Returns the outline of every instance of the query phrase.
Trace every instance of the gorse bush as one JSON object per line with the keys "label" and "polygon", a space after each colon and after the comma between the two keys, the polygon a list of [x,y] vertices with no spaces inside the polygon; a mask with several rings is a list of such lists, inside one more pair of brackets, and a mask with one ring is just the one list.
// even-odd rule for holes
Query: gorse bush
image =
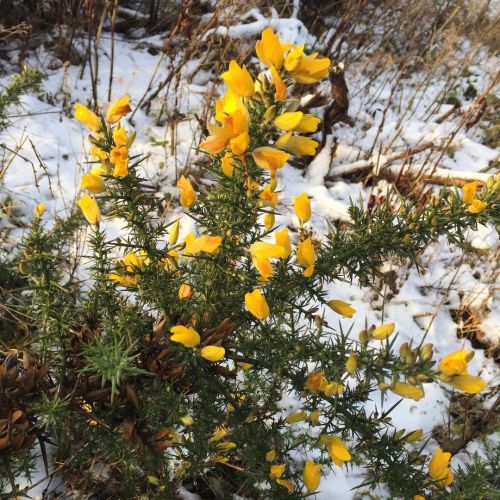
{"label": "gorse bush", "polygon": [[[482,188],[471,182],[462,191],[444,189],[424,205],[418,200],[402,199],[376,207],[369,213],[359,206],[350,207],[351,221],[320,235],[314,231],[307,192],[293,199],[298,230],[275,226],[275,214],[280,210],[278,172],[293,154],[314,156],[318,143],[311,137],[321,120],[300,110],[300,101],[292,96],[293,82],[314,85],[329,73],[330,60],[280,40],[267,28],[255,50],[265,70],[256,77],[234,60],[222,76],[228,91],[216,103],[211,133],[200,146],[209,159],[206,175],[213,182],[198,191],[185,174],[178,181],[180,203],[196,229],[182,238],[184,219],[165,221],[164,210],[170,198],[148,192],[140,167],[143,158],[131,152],[135,136],[119,121],[132,110],[127,95],[112,103],[104,116],[77,103],[75,117],[92,130],[89,139],[95,163],[82,178],[83,195],[77,203],[89,225],[85,263],[91,279],[81,283],[77,273],[68,271],[68,249],[62,244],[76,236],[81,219],[77,214],[46,229],[42,204],[25,236],[18,262],[23,293],[16,296],[16,308],[23,312],[0,369],[0,451],[11,460],[3,462],[4,488],[15,491],[15,474],[30,468],[27,458],[35,438],[57,444],[56,463],[68,484],[84,492],[100,491],[117,498],[174,498],[181,484],[204,497],[299,498],[321,489],[321,477],[329,468],[363,466],[366,472],[365,487],[386,484],[396,498],[443,494],[453,482],[449,453],[437,448],[431,458],[424,454],[421,429],[399,429],[388,411],[368,411],[367,402],[389,391],[417,402],[425,397],[425,384],[439,381],[472,395],[485,390],[486,383],[466,370],[472,353],[461,349],[436,362],[431,344],[415,343],[394,351],[395,323],[371,325],[355,333],[347,320],[357,313],[351,305],[326,295],[325,284],[356,279],[368,287],[381,275],[380,266],[390,258],[417,261],[418,252],[441,237],[460,245],[466,230],[489,221],[499,223],[500,180],[493,178]],[[124,224],[121,238],[107,238],[102,218],[117,218]],[[345,318],[337,330],[325,320],[325,307]],[[295,400],[296,412],[285,411],[289,400]]]}

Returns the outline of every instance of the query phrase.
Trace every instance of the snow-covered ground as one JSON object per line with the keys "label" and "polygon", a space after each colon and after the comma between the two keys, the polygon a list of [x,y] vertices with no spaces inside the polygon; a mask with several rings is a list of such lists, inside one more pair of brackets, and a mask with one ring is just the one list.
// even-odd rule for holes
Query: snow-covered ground
{"label": "snow-covered ground", "polygon": [[[437,79],[423,89],[418,88],[423,76],[417,72],[399,82],[397,94],[390,96],[395,75],[390,67],[381,76],[371,80],[370,65],[360,62],[346,67],[345,78],[349,88],[351,125],[339,122],[333,126],[325,147],[304,172],[288,165],[279,172],[282,209],[276,222],[293,227],[292,197],[306,191],[312,199],[313,223],[319,231],[325,231],[327,219],[346,219],[349,199],[367,201],[371,194],[385,194],[389,185],[381,179],[374,188],[336,176],[336,168],[361,160],[383,163],[384,158],[430,142],[448,149],[439,162],[439,167],[462,172],[483,173],[498,152],[480,143],[481,133],[476,127],[467,132],[462,128],[449,140],[460,122],[460,114],[453,113],[441,123],[438,118],[451,109],[446,105],[434,106],[434,100],[446,83]],[[482,311],[482,331],[493,345],[500,343],[500,308],[496,281],[495,257],[499,252],[498,236],[492,227],[469,233],[469,244],[478,252],[464,257],[462,251],[451,247],[444,241],[429,247],[422,256],[423,273],[412,267],[396,268],[398,292],[382,306],[381,298],[356,284],[337,283],[329,289],[331,297],[348,301],[356,308],[354,333],[368,324],[379,324],[384,320],[395,321],[399,333],[397,343],[425,339],[434,344],[437,358],[462,347],[472,349],[469,341],[457,338],[457,326],[450,312],[465,305]],[[27,62],[47,73],[41,96],[25,95],[19,107],[9,109],[11,124],[0,135],[0,143],[8,147],[2,153],[11,163],[0,184],[0,196],[13,198],[16,209],[30,217],[36,203],[44,202],[47,207],[46,220],[67,212],[75,206],[81,174],[87,169],[85,162],[89,157],[87,131],[70,116],[74,102],[86,103],[92,92],[88,68],[80,75],[82,67],[72,66],[48,70],[53,55],[41,47]],[[133,116],[133,126],[138,134],[134,147],[135,152],[150,155],[142,167],[152,184],[165,192],[174,191],[175,180],[185,168],[194,164],[201,135],[197,116],[203,116],[216,74],[198,67],[199,60],[192,60],[184,67],[176,90],[165,88],[153,102],[149,114],[137,108]],[[166,78],[183,56],[179,53],[174,60],[162,54],[151,55],[148,46],[162,48],[161,36],[136,40],[116,38],[112,99],[128,93],[134,110],[152,82],[152,88]],[[428,438],[434,427],[445,423],[450,399],[448,388],[437,384],[427,384],[425,401],[418,403],[405,399],[391,415],[399,428],[422,428]],[[217,29],[222,34],[243,38],[249,45],[270,24],[285,41],[313,43],[314,38],[298,18],[268,20],[255,8],[241,18],[245,23]],[[351,489],[362,481],[360,469],[337,469],[322,480],[318,499],[351,499]],[[458,84],[461,92],[472,82],[480,95],[487,87],[499,61],[485,51],[483,57]],[[100,46],[98,97],[104,108],[107,102],[111,38],[103,35]],[[469,371],[479,374],[492,386],[500,382],[499,366],[477,349]],[[424,162],[427,151],[414,156],[411,167],[417,171]],[[122,231],[116,221],[108,220],[106,226],[111,235]],[[47,483],[42,483],[29,492],[32,496],[40,495]],[[21,230],[12,226],[9,238],[14,244]],[[326,319],[334,325],[339,318],[327,310]],[[468,457],[466,451],[453,459],[453,466]],[[384,405],[392,405],[398,397],[389,395]],[[333,160],[331,152],[334,136],[338,145]],[[184,234],[190,230],[190,222],[180,225]],[[157,124],[157,116],[162,106],[163,118]],[[473,442],[467,450],[474,451],[479,447]],[[3,218],[0,222],[5,228],[10,222]],[[9,75],[0,79],[0,84],[7,83]],[[180,119],[170,116],[175,108]],[[223,93],[219,83],[215,93]],[[404,161],[393,162],[396,169]],[[329,82],[322,86],[327,94]],[[347,328],[351,320],[342,320]],[[374,405],[381,402],[376,395]],[[171,216],[178,218],[180,210]]]}

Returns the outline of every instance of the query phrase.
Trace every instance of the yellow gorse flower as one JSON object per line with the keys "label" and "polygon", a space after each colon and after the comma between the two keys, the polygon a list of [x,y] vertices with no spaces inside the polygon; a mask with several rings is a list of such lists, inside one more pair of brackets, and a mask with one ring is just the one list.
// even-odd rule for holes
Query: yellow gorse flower
{"label": "yellow gorse flower", "polygon": [[128,95],[124,95],[112,103],[109,107],[106,116],[106,121],[111,124],[115,123],[131,111],[131,109]]}
{"label": "yellow gorse flower", "polygon": [[313,244],[312,240],[309,236],[307,239],[301,242],[297,246],[296,253],[296,257],[297,263],[301,266],[305,268],[303,272],[304,276],[308,277],[312,276],[316,259],[316,255]]}
{"label": "yellow gorse flower", "polygon": [[193,295],[193,291],[194,293],[193,287],[189,284],[187,283],[183,283],[180,287],[178,293],[179,299],[182,300],[189,300]]}
{"label": "yellow gorse flower", "polygon": [[459,350],[445,356],[439,363],[439,369],[441,373],[441,379],[450,385],[469,394],[475,394],[480,392],[486,388],[487,384],[479,377],[470,375],[467,370],[467,364],[472,358],[474,353],[466,350]]}
{"label": "yellow gorse flower", "polygon": [[74,114],[75,118],[85,125],[90,129],[95,132],[99,132],[102,127],[102,123],[98,116],[85,106],[79,103],[75,103],[75,112]]}
{"label": "yellow gorse flower", "polygon": [[118,126],[114,128],[112,135],[115,146],[119,147],[123,146],[127,146],[127,135],[125,129],[122,127]]}
{"label": "yellow gorse flower", "polygon": [[222,237],[218,236],[214,236],[204,235],[196,238],[191,232],[185,239],[185,247],[183,253],[186,256],[192,256],[196,255],[200,253],[209,253],[211,254],[217,252],[222,242]]}
{"label": "yellow gorse flower", "polygon": [[274,233],[276,244],[284,249],[283,253],[282,258],[286,259],[290,256],[291,252],[291,244],[289,235],[288,228],[283,229]]}
{"label": "yellow gorse flower", "polygon": [[283,167],[288,160],[290,155],[287,153],[275,148],[266,146],[256,148],[252,152],[252,156],[256,164],[261,168],[271,171],[271,173],[275,173],[279,169]]}
{"label": "yellow gorse flower", "polygon": [[478,180],[467,183],[462,186],[463,191],[463,195],[462,199],[464,203],[469,204],[473,202],[478,185]]}
{"label": "yellow gorse flower", "polygon": [[264,296],[259,289],[256,289],[251,292],[245,295],[245,303],[248,310],[253,316],[262,321],[268,317],[270,313],[269,307],[266,300]]}
{"label": "yellow gorse flower", "polygon": [[298,126],[304,115],[305,114],[299,111],[293,112],[285,112],[279,115],[275,118],[273,124],[278,128],[285,131],[289,131],[294,129]]}
{"label": "yellow gorse flower", "polygon": [[381,325],[374,329],[372,333],[372,338],[376,339],[377,340],[383,340],[389,337],[393,333],[395,328],[395,324],[393,323],[387,323],[382,325]]}
{"label": "yellow gorse flower", "polygon": [[435,451],[433,456],[430,461],[429,466],[429,476],[432,480],[436,481],[440,481],[444,486],[449,486],[453,481],[454,477],[449,464],[451,457],[451,452],[443,452],[441,448],[438,447]]}
{"label": "yellow gorse flower", "polygon": [[102,175],[106,171],[101,167],[96,167],[86,174],[82,175],[81,184],[81,188],[86,189],[90,192],[94,194],[99,194],[105,191],[106,187]]}
{"label": "yellow gorse flower", "polygon": [[36,217],[40,218],[43,215],[46,210],[46,206],[44,203],[40,203],[36,205],[34,210]]}
{"label": "yellow gorse flower", "polygon": [[217,346],[213,345],[203,347],[200,351],[200,355],[205,359],[209,361],[216,362],[221,360],[225,355],[225,351],[224,347]]}
{"label": "yellow gorse flower", "polygon": [[193,188],[191,182],[187,178],[182,175],[177,182],[177,186],[180,191],[180,201],[181,205],[185,208],[191,208],[196,201],[197,197],[196,193]]}
{"label": "yellow gorse flower", "polygon": [[91,197],[88,195],[84,195],[78,200],[78,204],[84,216],[88,222],[92,225],[98,225],[100,221],[100,210],[95,198]]}
{"label": "yellow gorse flower", "polygon": [[313,461],[307,461],[304,466],[303,471],[303,478],[304,484],[309,494],[310,493],[314,492],[318,489],[321,479],[321,465],[316,463]]}
{"label": "yellow gorse flower", "polygon": [[237,95],[241,97],[250,97],[254,95],[255,91],[255,86],[253,80],[245,66],[241,67],[238,64],[235,60],[231,60],[230,62],[228,71],[224,72],[221,76],[229,89]]}
{"label": "yellow gorse flower", "polygon": [[[301,83],[309,84],[318,82],[319,80],[328,75],[330,63],[330,59],[326,58],[318,58],[318,53],[314,53],[310,55],[303,55],[303,45],[300,54],[294,54],[293,58],[288,58],[288,67],[293,68],[289,70],[294,79]],[[285,67],[287,66],[285,62]]]}
{"label": "yellow gorse flower", "polygon": [[488,203],[477,198],[475,196],[478,186],[478,181],[476,180],[471,182],[470,182],[463,185],[463,196],[462,198],[463,202],[469,205],[468,210],[470,213],[477,214],[482,212],[488,207]]}
{"label": "yellow gorse flower", "polygon": [[390,387],[391,391],[401,397],[410,399],[418,401],[424,397],[425,395],[424,391],[420,388],[412,384],[401,382],[396,382]]}
{"label": "yellow gorse flower", "polygon": [[308,137],[299,136],[290,134],[283,136],[277,143],[281,148],[285,149],[292,154],[299,156],[303,155],[308,156],[312,156],[316,155],[316,150],[319,144],[318,142]]}
{"label": "yellow gorse flower", "polygon": [[480,199],[474,199],[471,203],[468,208],[469,213],[477,214],[482,212],[487,208],[488,204],[487,202],[479,200]]}
{"label": "yellow gorse flower", "polygon": [[462,349],[463,350],[456,351],[445,356],[439,363],[439,369],[444,375],[449,376],[459,375],[467,373],[467,363],[471,358],[473,353]]}
{"label": "yellow gorse flower", "polygon": [[352,457],[347,447],[343,441],[339,437],[335,436],[326,436],[327,446],[328,453],[332,461],[337,465],[341,467],[343,466],[345,462],[350,461]]}
{"label": "yellow gorse flower", "polygon": [[298,196],[293,198],[294,210],[296,215],[301,223],[305,223],[309,221],[311,216],[311,207],[309,199],[307,193],[303,193]]}
{"label": "yellow gorse flower", "polygon": [[235,167],[235,163],[234,159],[232,155],[228,153],[226,153],[221,159],[221,170],[225,176],[230,177],[233,175],[234,167]]}
{"label": "yellow gorse flower", "polygon": [[262,63],[269,67],[273,67],[278,70],[280,69],[283,64],[284,59],[282,46],[277,36],[276,36],[271,28],[266,28],[261,35],[261,40],[256,43],[255,49],[257,56]]}
{"label": "yellow gorse flower", "polygon": [[328,300],[328,306],[335,312],[345,317],[352,318],[356,311],[350,304],[344,301],[340,300]]}
{"label": "yellow gorse flower", "polygon": [[345,365],[346,371],[349,375],[353,375],[357,370],[357,358],[355,353],[351,352],[347,360]]}
{"label": "yellow gorse flower", "polygon": [[201,341],[201,337],[195,329],[191,327],[187,327],[182,325],[178,325],[171,328],[170,332],[172,333],[170,340],[173,342],[179,343],[188,348],[194,348],[198,347]]}

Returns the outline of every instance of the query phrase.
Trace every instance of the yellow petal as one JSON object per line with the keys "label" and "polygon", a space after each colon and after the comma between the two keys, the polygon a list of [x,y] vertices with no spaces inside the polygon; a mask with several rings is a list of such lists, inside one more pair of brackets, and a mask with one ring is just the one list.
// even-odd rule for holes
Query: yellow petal
{"label": "yellow petal", "polygon": [[268,451],[266,454],[266,461],[270,462],[274,461],[274,460],[276,456],[276,450],[273,449],[273,450]]}
{"label": "yellow petal", "polygon": [[295,128],[297,131],[305,133],[312,133],[316,131],[321,120],[315,116],[311,114],[305,114]]}
{"label": "yellow petal", "polygon": [[294,492],[295,488],[295,487],[292,481],[290,480],[284,479],[278,478],[280,479],[276,479],[276,483],[286,488],[289,492],[290,493]]}
{"label": "yellow petal", "polygon": [[355,352],[351,352],[346,362],[345,369],[346,367],[346,372],[351,375],[353,375],[357,370],[357,360]]}
{"label": "yellow petal", "polygon": [[220,137],[216,135],[209,135],[204,142],[200,143],[199,148],[204,151],[205,151],[211,155],[214,155],[222,151],[226,148],[228,142],[227,138]]}
{"label": "yellow petal", "polygon": [[122,127],[119,126],[115,127],[112,134],[114,142],[116,147],[126,146],[127,144],[127,137],[125,129]]}
{"label": "yellow petal", "polygon": [[479,377],[467,374],[462,375],[458,375],[453,377],[448,383],[454,387],[460,390],[469,394],[476,394],[482,392],[487,386],[486,382]]}
{"label": "yellow petal", "polygon": [[209,345],[211,346],[206,346],[201,349],[200,353],[203,358],[209,361],[216,362],[221,360],[225,355],[225,351],[224,347]]}
{"label": "yellow petal", "polygon": [[298,243],[296,251],[296,257],[297,263],[308,270],[313,268],[316,260],[316,256],[313,243],[309,236],[307,239],[303,241]]}
{"label": "yellow petal", "polygon": [[266,242],[255,242],[250,247],[250,252],[252,256],[262,259],[263,258],[269,259],[272,258],[285,258],[286,252],[287,252],[286,248],[280,245]]}
{"label": "yellow petal", "polygon": [[170,227],[168,243],[171,246],[175,245],[178,239],[179,235],[180,221],[176,220]]}
{"label": "yellow petal", "polygon": [[293,201],[295,213],[302,224],[308,222],[311,216],[311,207],[309,199],[307,193],[304,192],[300,195],[293,198]]}
{"label": "yellow petal", "polygon": [[75,112],[74,114],[75,118],[95,132],[99,132],[102,127],[102,123],[98,116],[85,106],[79,103],[75,103]]}
{"label": "yellow petal", "polygon": [[438,447],[435,452],[429,463],[429,475],[432,480],[437,481],[441,481],[445,487],[449,485],[453,482],[453,475],[449,467],[449,463],[451,458],[451,452],[444,452]]}
{"label": "yellow petal", "polygon": [[237,95],[241,97],[249,97],[253,96],[255,89],[254,83],[250,75],[245,66],[240,67],[235,60],[231,60],[230,62],[228,71],[224,72],[221,76],[229,89]]}
{"label": "yellow petal", "polygon": [[304,115],[302,112],[299,111],[295,112],[286,112],[279,115],[274,119],[274,125],[278,128],[285,131],[293,130],[298,126],[302,119]]}
{"label": "yellow petal", "polygon": [[287,88],[285,84],[277,71],[272,65],[270,69],[272,79],[276,89],[275,96],[276,100],[281,101],[286,100],[287,94]]}
{"label": "yellow petal", "polygon": [[131,109],[128,95],[124,95],[112,103],[109,107],[106,116],[106,121],[111,124],[116,122],[131,111]]}
{"label": "yellow petal", "polygon": [[409,442],[407,443],[412,443],[417,441],[421,439],[423,435],[423,431],[422,429],[418,429],[411,432],[405,437],[405,441]]}
{"label": "yellow petal", "polygon": [[303,471],[303,476],[304,484],[306,488],[309,493],[315,492],[318,488],[321,480],[321,465],[317,464],[313,461],[309,461],[305,463]]}
{"label": "yellow petal", "polygon": [[262,321],[268,317],[270,313],[268,305],[266,300],[264,296],[259,289],[252,290],[252,292],[245,294],[245,303],[247,308],[250,313],[258,319]]}
{"label": "yellow petal", "polygon": [[211,254],[217,252],[222,242],[222,237],[218,236],[213,236],[203,235],[197,238],[186,238],[186,245],[183,252],[185,256],[191,256],[196,255],[199,253],[209,253]]}
{"label": "yellow petal", "polygon": [[356,311],[350,304],[344,301],[340,300],[330,300],[327,305],[335,312],[345,317],[352,318]]}
{"label": "yellow petal", "polygon": [[229,143],[230,148],[233,154],[240,156],[244,154],[248,148],[250,141],[250,137],[247,132],[243,132],[236,137],[231,139]]}
{"label": "yellow petal", "polygon": [[283,167],[288,160],[290,155],[287,153],[271,147],[265,146],[254,149],[252,152],[252,156],[256,164],[261,168],[269,170],[273,172]]}
{"label": "yellow petal", "polygon": [[92,193],[97,194],[101,193],[105,191],[105,184],[103,178],[99,175],[95,175],[90,172],[89,173],[82,175],[81,184],[82,188],[87,190]]}
{"label": "yellow petal", "polygon": [[228,153],[226,153],[221,159],[221,170],[225,176],[230,177],[233,175],[234,168],[235,164],[235,161],[232,155]]}
{"label": "yellow petal", "polygon": [[463,195],[462,199],[464,203],[470,204],[474,200],[478,185],[478,181],[473,181],[463,185]]}
{"label": "yellow petal", "polygon": [[396,382],[396,383],[392,385],[391,390],[393,392],[401,397],[410,399],[418,401],[424,397],[425,395],[424,391],[420,388],[412,384],[400,382]]}
{"label": "yellow petal", "polygon": [[262,281],[266,281],[274,275],[274,270],[272,265],[268,258],[262,258],[254,256],[252,259],[253,263],[260,275]]}
{"label": "yellow petal", "polygon": [[328,452],[330,457],[337,465],[342,466],[346,461],[350,461],[352,457],[348,449],[343,441],[339,437],[335,436],[330,436],[330,441],[328,445]]}
{"label": "yellow petal", "polygon": [[381,325],[375,329],[372,333],[372,337],[377,340],[383,340],[387,338],[393,333],[395,328],[395,324],[393,323],[388,323]]}
{"label": "yellow petal", "polygon": [[473,199],[468,208],[469,213],[477,214],[482,212],[487,208],[488,204],[487,202],[479,200],[480,199]]}
{"label": "yellow petal", "polygon": [[291,424],[306,420],[307,416],[307,412],[303,411],[299,412],[296,412],[289,415],[286,418],[287,423]]}
{"label": "yellow petal", "polygon": [[78,200],[78,204],[83,214],[86,219],[90,224],[95,225],[99,224],[100,220],[100,210],[95,198],[89,196],[89,195],[85,195]]}
{"label": "yellow petal", "polygon": [[313,156],[316,154],[316,150],[319,144],[318,142],[308,137],[299,136],[290,136],[284,146],[285,149],[294,155],[302,155]]}
{"label": "yellow petal", "polygon": [[172,334],[170,340],[177,343],[181,343],[184,347],[191,348],[195,348],[200,344],[201,340],[200,335],[191,327],[187,327],[182,325],[178,325],[171,328],[170,331]]}
{"label": "yellow petal", "polygon": [[276,464],[270,466],[270,471],[269,475],[271,479],[276,479],[280,478],[283,474],[286,468],[286,464]]}
{"label": "yellow petal", "polygon": [[283,55],[283,50],[279,40],[271,28],[266,28],[262,33],[261,40],[257,42],[255,48],[257,56],[263,64],[269,67],[273,67],[280,69],[283,63],[284,58]]}
{"label": "yellow petal", "polygon": [[275,232],[275,238],[276,244],[283,248],[284,252],[282,258],[286,259],[290,256],[291,252],[291,244],[289,235],[288,228],[281,229],[282,230]]}
{"label": "yellow petal", "polygon": [[180,192],[180,202],[182,206],[186,208],[190,208],[196,202],[197,196],[189,180],[182,175],[179,179],[177,183],[177,187],[179,188]]}
{"label": "yellow petal", "polygon": [[461,375],[467,373],[467,363],[470,358],[470,353],[466,350],[460,350],[451,353],[445,356],[439,363],[439,369],[444,375],[448,376]]}

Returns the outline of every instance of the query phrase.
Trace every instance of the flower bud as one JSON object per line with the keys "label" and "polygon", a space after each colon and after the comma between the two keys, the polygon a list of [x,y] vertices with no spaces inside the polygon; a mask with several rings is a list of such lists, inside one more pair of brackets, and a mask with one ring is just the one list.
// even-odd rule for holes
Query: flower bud
{"label": "flower bud", "polygon": [[171,226],[169,234],[169,238],[168,242],[171,246],[175,245],[178,239],[179,235],[179,228],[180,224],[179,220],[176,220]]}
{"label": "flower bud", "polygon": [[406,354],[405,358],[405,362],[407,365],[411,365],[416,362],[417,357],[414,351],[408,351]]}
{"label": "flower bud", "polygon": [[381,383],[378,385],[378,389],[383,392],[390,388],[390,384],[385,383]]}
{"label": "flower bud", "polygon": [[276,114],[276,105],[271,105],[273,106],[268,107],[264,113],[263,118],[263,122],[266,123],[270,122],[271,121],[275,118]]}
{"label": "flower bud", "polygon": [[368,343],[369,335],[367,330],[365,329],[364,329],[360,331],[359,336],[359,341],[364,347]]}
{"label": "flower bud", "polygon": [[495,192],[500,191],[500,181],[496,181],[492,188],[492,190]]}
{"label": "flower bud", "polygon": [[275,222],[275,214],[271,212],[267,212],[264,216],[264,227],[265,225],[266,229],[270,229],[274,226]]}
{"label": "flower bud", "polygon": [[407,353],[409,350],[408,342],[407,344],[406,342],[401,345],[399,350],[400,356],[403,360],[405,358]]}
{"label": "flower bud", "polygon": [[423,345],[421,349],[420,350],[420,358],[424,361],[426,361],[432,359],[433,353],[433,345],[430,343]]}
{"label": "flower bud", "polygon": [[346,372],[350,375],[352,375],[356,372],[357,368],[357,360],[356,356],[354,352],[351,352],[348,359],[347,359],[345,367],[346,368]]}
{"label": "flower bud", "polygon": [[486,183],[487,187],[491,190],[495,182],[493,176],[489,176]]}

